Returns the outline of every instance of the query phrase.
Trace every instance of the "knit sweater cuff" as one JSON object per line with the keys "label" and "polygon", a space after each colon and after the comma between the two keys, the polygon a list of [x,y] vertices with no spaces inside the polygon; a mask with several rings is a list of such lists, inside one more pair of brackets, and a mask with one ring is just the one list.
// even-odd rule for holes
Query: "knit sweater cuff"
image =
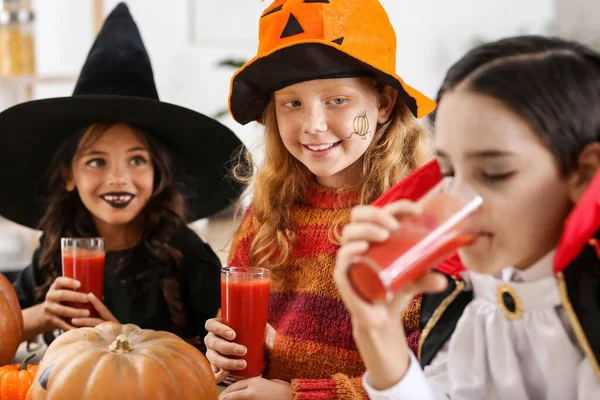
{"label": "knit sweater cuff", "polygon": [[336,384],[333,379],[296,379],[292,381],[293,400],[316,399],[322,399],[333,400],[338,398]]}
{"label": "knit sweater cuff", "polygon": [[361,378],[351,378],[342,374],[336,374],[330,379],[298,379],[292,380],[292,400],[310,400],[314,399],[323,400],[352,399],[360,400],[368,398],[362,386],[362,382]]}

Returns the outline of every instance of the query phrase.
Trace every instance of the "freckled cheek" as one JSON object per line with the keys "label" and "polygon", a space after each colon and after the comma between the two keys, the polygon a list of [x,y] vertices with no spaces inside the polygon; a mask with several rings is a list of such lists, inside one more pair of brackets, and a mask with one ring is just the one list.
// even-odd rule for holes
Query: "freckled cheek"
{"label": "freckled cheek", "polygon": [[285,147],[289,149],[295,147],[300,146],[299,142],[301,137],[297,136],[293,137],[289,135],[284,135],[286,136],[281,136],[282,141]]}
{"label": "freckled cheek", "polygon": [[287,116],[277,118],[277,125],[280,135],[284,141],[298,140],[299,135],[302,131],[302,127],[301,118],[294,116],[289,116],[285,115]]}
{"label": "freckled cheek", "polygon": [[336,137],[341,140],[347,139],[350,135],[352,131],[352,120],[339,115],[337,116],[330,116],[327,120],[327,125],[328,131],[332,133]]}
{"label": "freckled cheek", "polygon": [[354,131],[352,123],[352,119],[348,119],[350,120],[339,121],[335,121],[337,122],[331,125],[333,125],[333,129],[332,130],[337,133],[338,136],[345,139],[349,138],[350,136]]}
{"label": "freckled cheek", "polygon": [[286,147],[293,143],[297,143],[300,139],[301,133],[301,126],[294,127],[288,124],[283,124],[279,123],[278,126],[279,134],[283,143]]}
{"label": "freckled cheek", "polygon": [[360,114],[360,110],[356,110],[352,109],[340,115],[336,115],[331,118],[330,123],[335,126],[339,129],[343,129],[348,132],[351,132],[353,129],[353,123],[355,118]]}

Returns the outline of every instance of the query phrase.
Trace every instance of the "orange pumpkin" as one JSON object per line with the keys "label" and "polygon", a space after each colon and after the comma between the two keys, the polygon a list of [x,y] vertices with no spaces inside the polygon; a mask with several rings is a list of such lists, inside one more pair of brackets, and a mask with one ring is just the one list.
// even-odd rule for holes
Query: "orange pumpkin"
{"label": "orange pumpkin", "polygon": [[59,336],[48,348],[40,365],[40,372],[33,386],[33,398],[37,400],[55,400],[76,399],[97,400],[101,399],[140,400],[170,400],[175,399],[184,400],[217,399],[217,388],[213,372],[208,362],[201,352],[175,335],[167,332],[144,330],[132,324],[123,325],[112,322],[105,322],[93,328],[82,328],[69,331]]}
{"label": "orange pumpkin", "polygon": [[23,322],[22,315],[17,296],[11,283],[0,273],[0,366],[10,364],[13,360],[22,338],[23,330]]}
{"label": "orange pumpkin", "polygon": [[19,365],[7,365],[0,368],[0,400],[25,400],[28,391],[31,387],[39,367],[35,365],[28,364],[26,363],[36,355],[34,353],[23,360],[23,362]]}

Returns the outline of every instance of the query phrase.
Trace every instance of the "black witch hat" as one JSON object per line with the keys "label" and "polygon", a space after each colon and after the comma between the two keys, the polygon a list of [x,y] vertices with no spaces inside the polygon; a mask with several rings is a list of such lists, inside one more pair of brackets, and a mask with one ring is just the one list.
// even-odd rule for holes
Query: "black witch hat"
{"label": "black witch hat", "polygon": [[234,154],[244,146],[232,131],[215,120],[192,110],[160,101],[155,84],[150,60],[137,27],[126,5],[120,2],[107,18],[90,51],[81,72],[72,96],[31,101],[14,106],[0,113],[0,148],[3,154],[0,158],[0,215],[25,226],[37,228],[44,211],[47,195],[47,173],[54,155],[62,142],[75,132],[97,122],[121,122],[140,127],[174,154],[186,175],[193,180],[187,205],[190,214],[188,220],[192,221],[206,217],[224,209],[241,194],[242,186],[228,178]]}

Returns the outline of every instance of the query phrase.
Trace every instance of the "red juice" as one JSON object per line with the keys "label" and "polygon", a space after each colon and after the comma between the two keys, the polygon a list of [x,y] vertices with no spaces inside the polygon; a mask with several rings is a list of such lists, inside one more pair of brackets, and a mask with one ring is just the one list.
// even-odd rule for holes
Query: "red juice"
{"label": "red juice", "polygon": [[[458,248],[473,241],[475,235],[469,234],[458,234],[453,232],[441,237],[436,244],[428,247],[416,257],[405,260],[399,260],[405,262],[396,277],[389,282],[389,290],[380,277],[381,271],[376,265],[362,261],[353,264],[348,271],[351,283],[356,292],[366,301],[370,302],[386,300],[389,291],[395,294],[408,284],[423,276],[431,269],[455,253]],[[368,255],[369,259],[378,265],[394,266],[395,261],[421,241],[422,237],[397,234],[392,236],[385,242],[372,245]]]}
{"label": "red juice", "polygon": [[264,338],[267,321],[270,286],[270,279],[256,278],[236,279],[236,275],[223,278],[221,282],[221,290],[222,314],[223,322],[235,331],[236,335],[234,342],[247,347],[247,355],[238,358],[246,360],[248,367],[239,371],[231,371],[233,376],[247,378],[261,376],[264,368]]}
{"label": "red juice", "polygon": [[[69,251],[65,251],[62,257],[63,269],[63,276],[75,279],[79,281],[81,285],[78,291],[82,293],[93,293],[98,299],[103,300],[104,263],[106,254],[102,251],[88,250],[78,250],[74,252]],[[68,306],[80,309],[87,309],[90,313],[90,317],[94,318],[98,318],[99,316],[95,308],[89,303],[69,303]]]}
{"label": "red juice", "polygon": [[386,242],[372,244],[360,261],[352,265],[348,271],[349,279],[353,288],[364,300],[369,302],[386,300],[410,283],[425,275],[429,270],[448,258],[462,246],[471,242],[476,238],[467,216],[481,203],[477,199],[470,205],[463,205],[460,199],[448,193],[436,193],[422,200],[423,211],[421,215],[403,219],[398,230],[393,231]]}

